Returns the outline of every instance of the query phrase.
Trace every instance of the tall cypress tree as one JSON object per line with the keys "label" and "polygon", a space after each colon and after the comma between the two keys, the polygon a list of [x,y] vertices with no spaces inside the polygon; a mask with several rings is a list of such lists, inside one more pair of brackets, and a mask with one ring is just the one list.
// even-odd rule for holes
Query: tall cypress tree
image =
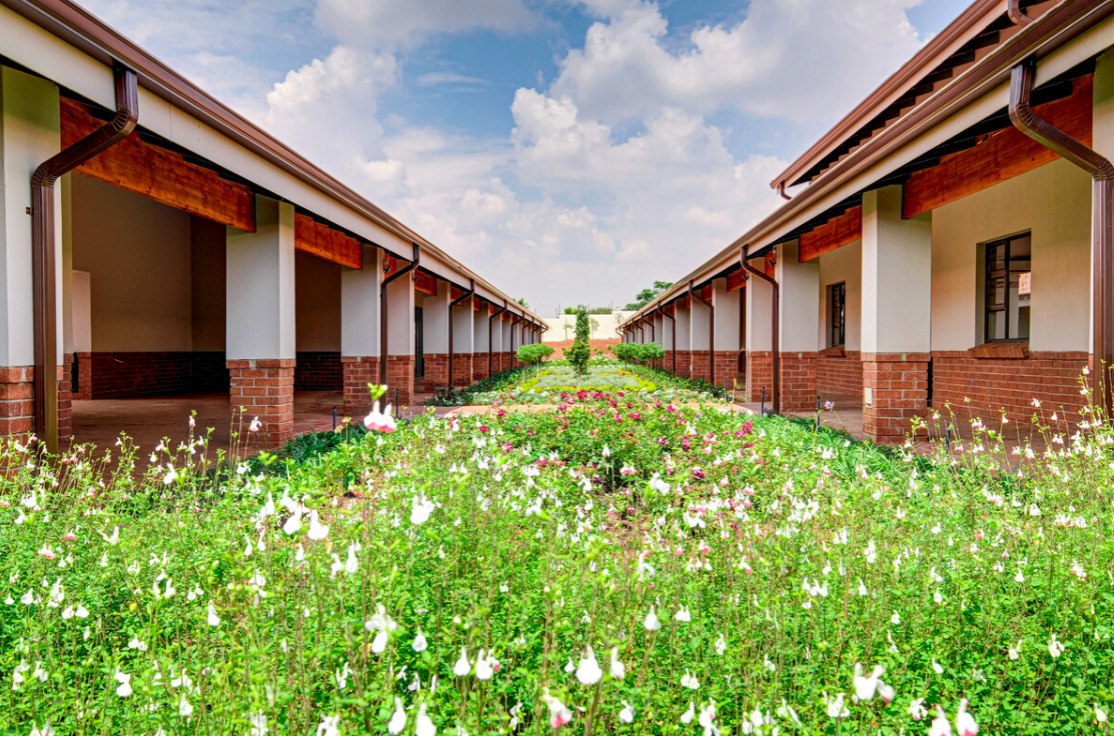
{"label": "tall cypress tree", "polygon": [[577,372],[578,378],[586,372],[590,354],[590,330],[588,314],[585,308],[581,307],[577,312],[575,339],[573,344],[566,353],[566,357]]}

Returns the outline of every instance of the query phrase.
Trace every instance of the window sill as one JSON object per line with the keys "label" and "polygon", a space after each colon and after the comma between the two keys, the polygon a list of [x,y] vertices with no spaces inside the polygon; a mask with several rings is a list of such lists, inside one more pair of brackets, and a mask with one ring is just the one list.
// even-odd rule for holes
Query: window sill
{"label": "window sill", "polygon": [[819,351],[819,356],[824,357],[842,358],[846,356],[845,350],[843,346],[836,346],[823,349]]}
{"label": "window sill", "polygon": [[999,342],[985,343],[969,349],[968,353],[970,357],[980,359],[1017,360],[1029,358],[1029,345],[1027,341],[1022,342]]}

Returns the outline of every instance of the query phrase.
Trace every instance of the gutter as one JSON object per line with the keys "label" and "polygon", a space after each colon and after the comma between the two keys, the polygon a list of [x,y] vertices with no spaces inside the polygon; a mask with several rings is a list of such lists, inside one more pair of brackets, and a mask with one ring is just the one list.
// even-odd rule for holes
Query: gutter
{"label": "gutter", "polygon": [[[455,328],[454,309],[466,300],[475,295],[475,280],[471,278],[468,290],[463,293],[461,297],[454,301],[450,301],[449,314],[449,344],[448,373],[449,391],[453,389],[455,376],[454,365],[454,342]],[[471,317],[471,311],[468,316]]]}
{"label": "gutter", "polygon": [[[1041,58],[1070,42],[1114,13],[1114,4],[1107,0],[1064,0],[1023,28],[976,65],[966,71],[952,83],[848,155],[843,161],[760,222],[726,248],[678,282],[702,281],[733,264],[735,251],[744,246],[749,247],[774,238],[779,228],[833,190],[879,164],[920,136],[1008,82],[1013,67],[1028,57]],[[682,288],[675,285],[661,295],[671,300],[682,293]]]}
{"label": "gutter", "polygon": [[1007,14],[1011,21],[1016,25],[1023,26],[1034,22],[1034,19],[1024,13],[1020,8],[1020,0],[1008,0],[1007,9]]}
{"label": "gutter", "polygon": [[1114,367],[1114,164],[1098,153],[1037,116],[1029,104],[1036,64],[1035,59],[1029,59],[1013,67],[1010,93],[1009,116],[1015,127],[1028,136],[1089,173],[1093,180],[1092,208],[1093,212],[1092,238],[1093,302],[1092,308],[1094,321],[1092,355],[1101,408],[1109,418],[1114,407],[1114,388],[1108,372]]}
{"label": "gutter", "polygon": [[134,130],[138,119],[138,94],[136,73],[117,64],[113,70],[115,85],[116,113],[111,121],[39,165],[31,179],[32,250],[34,333],[34,432],[44,442],[47,453],[56,454],[59,448],[57,357],[57,303],[54,186],[58,178],[81,165],[125,138]]}
{"label": "gutter", "polygon": [[504,298],[503,307],[491,314],[489,309],[488,324],[489,328],[488,343],[488,376],[492,376],[493,352],[493,322],[495,318],[507,311],[507,302]]}
{"label": "gutter", "polygon": [[710,363],[710,382],[714,387],[715,383],[715,367],[714,363],[715,341],[715,309],[714,305],[706,301],[700,296],[696,292],[693,287],[694,282],[691,279],[688,284],[688,293],[692,300],[706,307],[709,311],[709,341]]}
{"label": "gutter", "polygon": [[[748,249],[745,245],[740,252],[740,263],[745,270],[770,284],[772,288],[772,338],[771,342],[772,362],[772,413],[780,415],[780,355],[779,322],[780,300],[779,285],[777,280],[767,275],[764,271],[753,268],[748,261]],[[748,356],[748,372],[752,365]]]}
{"label": "gutter", "polygon": [[397,271],[382,282],[380,290],[381,305],[380,316],[381,321],[380,380],[381,385],[387,385],[388,367],[388,317],[389,313],[388,284],[417,269],[420,263],[421,249],[418,244],[414,242],[412,260],[408,266]]}

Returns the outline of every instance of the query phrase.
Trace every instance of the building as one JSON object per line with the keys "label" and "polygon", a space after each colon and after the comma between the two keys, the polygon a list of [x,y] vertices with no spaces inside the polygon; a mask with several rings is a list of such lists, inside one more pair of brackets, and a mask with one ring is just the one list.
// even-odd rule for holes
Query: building
{"label": "building", "polygon": [[[1109,0],[978,0],[771,183],[789,201],[624,323],[624,340],[663,342],[667,367],[720,381],[742,369],[752,401],[764,391],[780,411],[811,410],[819,396],[851,396],[862,402],[865,434],[877,441],[892,441],[908,433],[911,419],[943,406],[989,417],[1001,411],[1015,420],[1032,417],[1034,398],[1077,419],[1085,401],[1079,379],[1089,364],[1114,367],[1114,165],[1114,3]],[[1104,380],[1097,393],[1100,404],[1111,407],[1110,384]]]}
{"label": "building", "polygon": [[281,444],[293,434],[293,393],[325,386],[342,394],[347,409],[367,411],[369,383],[386,383],[403,404],[411,403],[416,381],[428,387],[465,384],[510,365],[517,346],[539,340],[543,321],[449,255],[193,85],[68,0],[5,0],[0,3],[0,167],[3,222],[0,235],[0,434],[36,433],[52,450],[72,432],[71,401],[209,390],[229,391],[230,401],[259,417],[269,444]]}

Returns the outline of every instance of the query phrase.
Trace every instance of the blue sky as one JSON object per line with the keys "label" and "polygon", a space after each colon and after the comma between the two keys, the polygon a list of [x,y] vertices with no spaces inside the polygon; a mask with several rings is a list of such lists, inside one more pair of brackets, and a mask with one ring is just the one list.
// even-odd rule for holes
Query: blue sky
{"label": "blue sky", "polygon": [[574,302],[622,305],[655,279],[674,280],[733,240],[778,203],[767,182],[967,6],[960,0],[576,0],[81,0],[85,6],[222,100],[336,175],[505,290],[526,299],[544,315]]}

